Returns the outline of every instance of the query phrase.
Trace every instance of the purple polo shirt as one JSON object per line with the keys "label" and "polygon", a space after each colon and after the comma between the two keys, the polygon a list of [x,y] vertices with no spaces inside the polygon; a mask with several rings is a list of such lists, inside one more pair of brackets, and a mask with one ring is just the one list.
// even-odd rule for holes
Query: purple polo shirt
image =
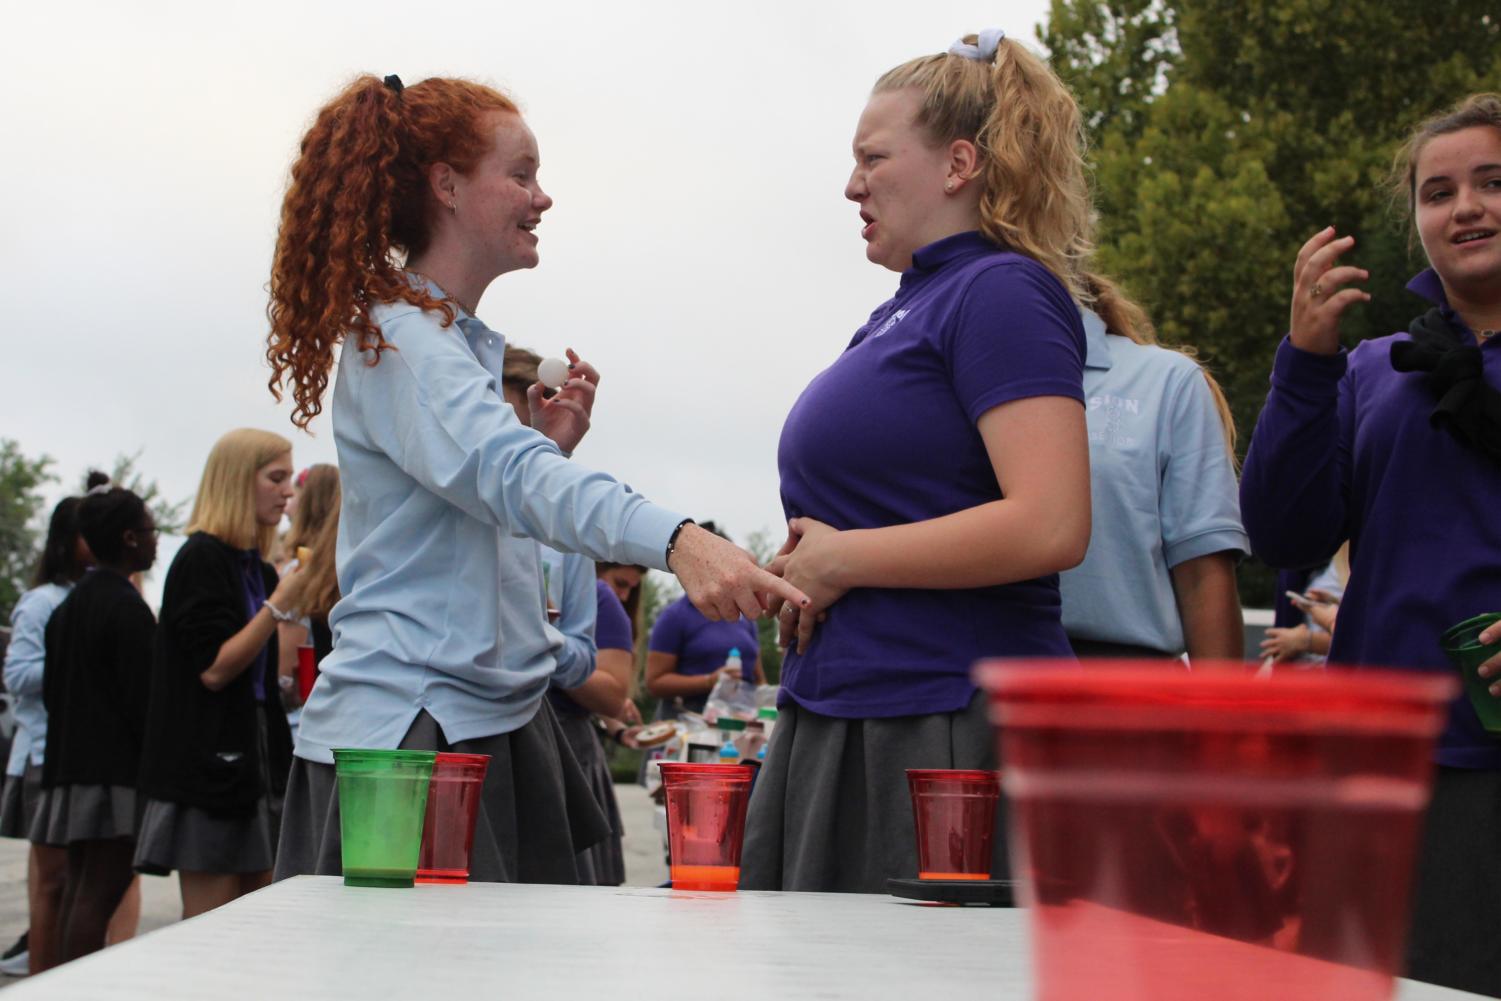
{"label": "purple polo shirt", "polygon": [[595,632],[595,645],[598,650],[613,649],[630,651],[634,648],[632,623],[624,607],[612,589],[603,580],[596,580],[597,613]]}
{"label": "purple polo shirt", "polygon": [[[746,680],[755,682],[754,666],[759,654],[759,646],[755,624],[743,617],[733,622],[709,621],[684,596],[668,605],[659,615],[650,633],[649,646],[650,651],[673,654],[679,658],[674,672],[685,675],[706,675],[723,666],[731,648],[739,648],[743,666],[742,675]],[[685,704],[695,700],[685,699]]]}
{"label": "purple polo shirt", "polygon": [[[1332,641],[1330,663],[1452,673],[1437,639],[1446,628],[1479,613],[1501,611],[1501,522],[1494,507],[1501,494],[1501,467],[1428,422],[1436,402],[1423,373],[1398,373],[1389,364],[1392,344],[1410,337],[1403,333],[1361,342],[1353,350],[1328,357],[1300,351],[1285,338],[1276,354],[1269,393],[1246,456],[1241,489],[1243,517],[1255,553],[1273,567],[1307,566],[1327,561],[1346,537],[1351,541],[1351,571]],[[1454,703],[1435,758],[1443,766],[1501,769],[1501,742],[1487,735],[1467,700],[1461,695]],[[1438,277],[1429,269],[1415,278],[1407,288],[1449,310]],[[1485,380],[1501,389],[1501,344],[1491,342],[1481,347]]]}
{"label": "purple polo shirt", "polygon": [[[1059,280],[1033,259],[1001,249],[974,232],[949,237],[918,250],[894,297],[877,309],[831,366],[813,379],[792,408],[783,429],[778,455],[784,508],[788,517],[808,515],[842,530],[884,527],[928,520],[1003,498],[976,422],[996,405],[1024,398],[1058,395],[1081,402],[1085,339],[1078,307]],[[782,670],[782,696],[821,714],[846,718],[883,717],[956,711],[967,706],[975,691],[968,674],[976,659],[994,656],[1073,657],[1061,625],[1057,576],[1051,576],[1001,586],[958,590],[859,588],[848,593],[832,608],[807,651],[788,651]]]}

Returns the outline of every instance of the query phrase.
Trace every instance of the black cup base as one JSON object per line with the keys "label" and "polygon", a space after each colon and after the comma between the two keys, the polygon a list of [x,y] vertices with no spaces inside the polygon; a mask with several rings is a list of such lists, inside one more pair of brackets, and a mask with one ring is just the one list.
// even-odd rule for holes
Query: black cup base
{"label": "black cup base", "polygon": [[887,889],[894,896],[913,900],[961,905],[1005,907],[1015,907],[1014,880],[925,880],[913,878],[888,878]]}

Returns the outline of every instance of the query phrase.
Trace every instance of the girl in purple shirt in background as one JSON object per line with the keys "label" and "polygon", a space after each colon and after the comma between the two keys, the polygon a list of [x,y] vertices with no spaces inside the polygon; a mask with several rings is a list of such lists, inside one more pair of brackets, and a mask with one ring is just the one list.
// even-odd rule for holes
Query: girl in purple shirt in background
{"label": "girl in purple shirt in background", "polygon": [[[1290,333],[1277,350],[1269,394],[1246,457],[1241,504],[1254,551],[1272,566],[1295,567],[1325,561],[1348,539],[1351,568],[1329,654],[1330,663],[1450,672],[1438,639],[1447,627],[1476,615],[1501,609],[1501,524],[1494,509],[1501,492],[1501,183],[1501,95],[1482,93],[1419,126],[1397,157],[1394,185],[1405,200],[1430,266],[1407,286],[1436,305],[1411,323],[1408,332],[1365,341],[1347,353],[1339,344],[1339,323],[1344,310],[1371,297],[1351,284],[1368,278],[1366,270],[1340,261],[1355,242],[1327,227],[1303,245],[1295,265]],[[1437,771],[1415,886],[1408,976],[1485,995],[1501,995],[1501,952],[1495,945],[1501,906],[1501,742],[1484,730],[1467,699],[1455,700],[1437,751]],[[1501,679],[1501,656],[1481,668]],[[1491,626],[1480,641],[1501,640],[1501,626]]]}
{"label": "girl in purple shirt in background", "polygon": [[[685,598],[679,598],[662,610],[651,630],[645,672],[645,686],[648,693],[660,699],[656,719],[674,719],[679,715],[678,702],[687,712],[704,712],[708,696],[722,676],[734,676],[757,685],[766,683],[759,656],[759,642],[756,624],[742,616],[734,621],[710,621]],[[705,521],[702,526],[726,539],[711,522]],[[730,661],[731,651],[737,651],[741,663],[738,668]]]}
{"label": "girl in purple shirt in background", "polygon": [[[1041,60],[997,30],[957,41],[948,53],[915,59],[882,75],[858,123],[847,197],[859,205],[868,259],[902,275],[895,297],[878,307],[841,355],[807,387],[788,415],[779,447],[782,498],[790,523],[789,541],[772,567],[811,596],[811,609],[781,609],[783,640],[791,640],[782,675],[782,713],[751,804],[741,886],[759,889],[882,892],[887,879],[918,874],[906,767],[995,768],[993,737],[969,669],[983,656],[1072,658],[1061,623],[1057,573],[1081,561],[1090,535],[1090,493],[1082,379],[1086,348],[1079,307],[1089,302],[1090,205],[1078,108],[1068,91]],[[995,839],[994,876],[1007,875],[1003,838]]]}

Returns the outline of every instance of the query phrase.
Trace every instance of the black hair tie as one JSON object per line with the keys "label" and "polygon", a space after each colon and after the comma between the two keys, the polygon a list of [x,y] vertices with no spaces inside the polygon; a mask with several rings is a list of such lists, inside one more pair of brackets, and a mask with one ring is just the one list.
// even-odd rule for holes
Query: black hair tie
{"label": "black hair tie", "polygon": [[384,85],[393,91],[395,94],[400,95],[404,89],[404,85],[397,74],[386,75],[383,81]]}

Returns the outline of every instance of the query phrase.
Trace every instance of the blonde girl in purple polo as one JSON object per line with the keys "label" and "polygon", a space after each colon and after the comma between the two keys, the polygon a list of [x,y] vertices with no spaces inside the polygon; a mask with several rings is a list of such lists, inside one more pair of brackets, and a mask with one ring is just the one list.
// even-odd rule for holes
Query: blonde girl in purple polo
{"label": "blonde girl in purple polo", "polygon": [[[847,197],[857,205],[868,259],[902,275],[894,297],[878,307],[832,364],[812,381],[789,412],[779,447],[781,491],[791,533],[774,567],[814,600],[809,610],[782,609],[782,636],[791,642],[782,674],[782,715],[751,805],[742,886],[793,890],[883,892],[887,878],[917,875],[906,767],[994,768],[993,739],[969,671],[975,660],[989,656],[1072,657],[1061,622],[1057,573],[1083,559],[1091,529],[1088,448],[1082,389],[1085,343],[1079,306],[1089,304],[1090,207],[1078,110],[1067,89],[1038,57],[994,29],[893,69],[878,80],[856,128]],[[1006,874],[1002,838],[992,871]]]}

